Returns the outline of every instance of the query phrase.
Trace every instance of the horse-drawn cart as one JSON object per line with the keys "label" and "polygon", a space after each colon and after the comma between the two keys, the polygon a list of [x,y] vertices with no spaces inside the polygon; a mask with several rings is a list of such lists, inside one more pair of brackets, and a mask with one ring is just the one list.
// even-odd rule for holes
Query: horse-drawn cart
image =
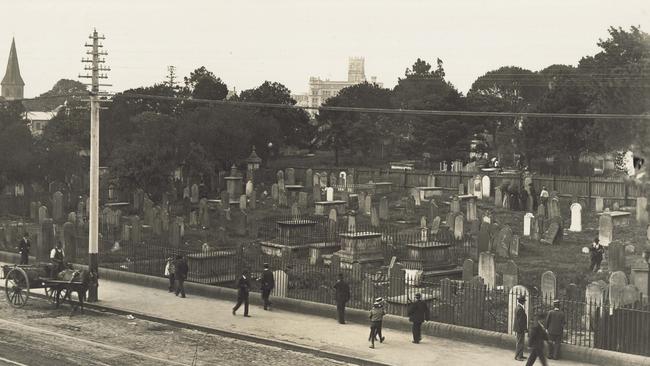
{"label": "horse-drawn cart", "polygon": [[66,299],[70,300],[71,292],[77,292],[82,310],[89,277],[87,271],[77,271],[69,269],[59,272],[56,270],[55,266],[49,263],[41,263],[34,265],[27,265],[1,266],[5,280],[5,292],[7,301],[12,307],[19,308],[24,306],[28,301],[30,294],[30,290],[43,288],[48,299],[58,307],[61,301]]}

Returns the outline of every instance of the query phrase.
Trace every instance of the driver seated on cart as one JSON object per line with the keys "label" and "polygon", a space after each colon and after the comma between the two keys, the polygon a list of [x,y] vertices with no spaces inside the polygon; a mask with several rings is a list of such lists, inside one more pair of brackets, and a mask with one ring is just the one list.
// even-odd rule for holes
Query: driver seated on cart
{"label": "driver seated on cart", "polygon": [[51,250],[50,255],[50,259],[53,265],[52,270],[52,277],[54,277],[66,268],[64,261],[64,252],[60,241],[56,243],[56,247]]}

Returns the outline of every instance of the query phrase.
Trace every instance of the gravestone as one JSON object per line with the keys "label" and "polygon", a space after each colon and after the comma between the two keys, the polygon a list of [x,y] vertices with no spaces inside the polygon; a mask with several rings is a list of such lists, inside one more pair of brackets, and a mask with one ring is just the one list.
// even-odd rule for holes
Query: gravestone
{"label": "gravestone", "polygon": [[595,320],[596,312],[599,307],[604,303],[605,296],[604,292],[604,288],[595,282],[592,282],[586,286],[585,295],[585,313],[586,315],[584,319],[586,328],[589,329],[591,328],[591,322]]}
{"label": "gravestone", "polygon": [[334,201],[334,189],[331,187],[327,187],[326,190],[326,201],[330,202],[333,201]]}
{"label": "gravestone", "polygon": [[609,302],[611,306],[618,307],[622,305],[623,297],[623,291],[625,287],[628,283],[627,278],[624,272],[620,271],[616,271],[611,274],[609,278]]}
{"label": "gravestone", "polygon": [[431,232],[433,235],[437,235],[439,231],[440,227],[441,218],[438,216],[437,216],[432,220],[431,225]]}
{"label": "gravestone", "polygon": [[287,273],[282,270],[274,270],[273,273],[275,284],[274,288],[271,292],[271,296],[276,297],[287,297],[288,287],[289,281]]}
{"label": "gravestone", "polygon": [[596,197],[595,200],[595,211],[598,212],[602,212],[604,209],[604,201],[603,197]]}
{"label": "gravestone", "polygon": [[285,181],[286,185],[294,185],[296,184],[295,179],[295,172],[294,168],[287,168],[286,171],[285,177]]}
{"label": "gravestone", "polygon": [[37,237],[36,243],[35,254],[37,262],[44,262],[49,261],[49,257],[50,251],[55,245],[55,230],[53,220],[50,218],[45,218],[40,224],[39,231]]}
{"label": "gravestone", "polygon": [[366,214],[371,214],[372,206],[373,208],[372,200],[372,196],[373,195],[369,194],[365,197],[364,212]]}
{"label": "gravestone", "polygon": [[518,279],[519,272],[518,267],[513,260],[509,260],[504,267],[502,276],[503,280],[503,286],[505,291],[506,291],[518,285],[519,284]]}
{"label": "gravestone", "polygon": [[478,243],[478,249],[479,253],[484,252],[489,252],[490,250],[490,237],[491,239],[490,232],[490,224],[486,223],[481,223],[480,230],[479,228]]}
{"label": "gravestone", "polygon": [[462,214],[458,214],[455,216],[454,223],[453,231],[454,233],[454,238],[457,240],[462,240],[464,236],[464,218]]}
{"label": "gravestone", "polygon": [[560,232],[561,228],[558,222],[556,221],[552,221],[554,222],[551,222],[548,229],[544,234],[542,239],[541,240],[542,243],[545,243],[551,245],[558,243],[558,236],[561,235]]}
{"label": "gravestone", "polygon": [[471,259],[465,259],[463,263],[463,268],[462,277],[463,281],[471,281],[474,276],[474,261]]}
{"label": "gravestone", "polygon": [[313,202],[318,202],[322,201],[322,191],[320,185],[314,185],[312,188],[312,198]]}
{"label": "gravestone", "polygon": [[635,285],[629,284],[624,287],[622,293],[622,298],[621,305],[624,306],[636,305],[641,299],[641,294],[639,290]]}
{"label": "gravestone", "polygon": [[254,189],[254,185],[252,181],[250,180],[246,183],[245,192],[245,193],[247,197],[251,197],[252,194]]}
{"label": "gravestone", "polygon": [[130,220],[131,230],[131,241],[138,244],[142,242],[142,224],[140,220],[139,216],[135,215],[133,216],[132,216]]}
{"label": "gravestone", "polygon": [[416,208],[417,207],[421,206],[421,202],[420,191],[416,188],[412,188],[410,191],[411,196],[412,196],[415,203]]}
{"label": "gravestone", "polygon": [[460,211],[460,201],[457,195],[452,198],[450,209],[450,212],[455,213],[459,213]]}
{"label": "gravestone", "polygon": [[305,172],[304,182],[304,186],[308,188],[312,187],[314,185],[313,182],[314,178],[313,174],[313,170],[310,168],[308,168]]}
{"label": "gravestone", "polygon": [[204,228],[209,228],[210,226],[210,219],[209,214],[208,203],[206,198],[201,198],[199,201],[199,221],[203,229]]}
{"label": "gravestone", "polygon": [[42,206],[39,208],[38,215],[38,222],[42,224],[44,221],[44,220],[48,218],[48,210],[46,206]]}
{"label": "gravestone", "polygon": [[578,301],[580,300],[579,295],[579,291],[578,287],[575,283],[571,283],[567,285],[566,290],[566,299],[570,301]]}
{"label": "gravestone", "polygon": [[483,279],[485,283],[490,289],[494,289],[496,285],[496,281],[495,260],[494,254],[487,252],[481,252],[479,255],[479,271],[478,275]]}
{"label": "gravestone", "polygon": [[536,217],[533,217],[531,221],[531,236],[530,234],[531,239],[536,241],[540,240],[540,223]]}
{"label": "gravestone", "polygon": [[338,182],[341,187],[347,188],[348,183],[347,178],[347,174],[345,171],[341,171],[340,173],[339,171],[339,182]]}
{"label": "gravestone", "polygon": [[59,191],[58,191],[53,194],[52,199],[52,217],[55,222],[61,222],[64,218],[64,209],[63,194]]}
{"label": "gravestone", "polygon": [[[145,191],[140,188],[139,188],[134,191],[133,196],[133,208],[136,212],[140,212],[142,209],[144,197],[144,192]],[[188,197],[189,199],[189,188],[187,188]]]}
{"label": "gravestone", "polygon": [[598,236],[599,238],[600,244],[604,246],[608,246],[613,239],[613,224],[612,217],[606,212],[600,216],[599,221],[599,232]]}
{"label": "gravestone", "polygon": [[494,203],[495,207],[500,208],[504,207],[503,206],[503,202],[502,189],[500,186],[496,186],[498,187],[495,187],[495,198]]}
{"label": "gravestone", "polygon": [[349,194],[348,199],[347,206],[348,210],[357,211],[359,211],[360,207],[360,200],[358,195],[356,194]]}
{"label": "gravestone", "polygon": [[420,231],[421,235],[420,236],[420,240],[424,242],[428,241],[428,233],[427,220],[425,216],[422,216],[420,220]]}
{"label": "gravestone", "polygon": [[299,192],[298,195],[298,206],[302,209],[307,209],[308,207],[308,194],[305,192]]}
{"label": "gravestone", "polygon": [[434,198],[433,197],[430,201],[429,206],[429,210],[428,212],[430,221],[434,219],[435,217],[439,216],[439,209],[437,204]]}
{"label": "gravestone", "polygon": [[642,196],[638,196],[636,202],[636,220],[641,224],[647,224],[649,220],[649,214],[647,210],[647,198]]}
{"label": "gravestone", "polygon": [[384,220],[388,220],[389,218],[389,209],[388,198],[384,196],[385,197],[381,197],[379,204],[379,219]]}
{"label": "gravestone", "polygon": [[515,234],[513,234],[512,239],[509,250],[509,256],[512,257],[518,257],[520,241],[520,236]]}
{"label": "gravestone", "polygon": [[608,270],[612,272],[619,271],[625,271],[626,267],[626,260],[625,247],[622,243],[618,242],[611,242],[608,251]]}
{"label": "gravestone", "polygon": [[549,218],[560,217],[559,199],[556,197],[554,197],[549,200]]}
{"label": "gravestone", "polygon": [[199,201],[199,188],[197,184],[193,184],[191,187],[191,191],[190,202],[193,204],[197,204]]}
{"label": "gravestone", "polygon": [[412,196],[408,196],[406,200],[406,214],[409,219],[411,219],[415,214],[415,202]]}
{"label": "gravestone", "polygon": [[63,249],[67,256],[69,261],[73,261],[76,256],[77,249],[77,242],[76,238],[77,238],[75,225],[71,222],[67,222],[63,224]]}
{"label": "gravestone", "polygon": [[476,199],[471,198],[467,200],[466,209],[467,220],[470,221],[474,221],[478,220],[477,211],[477,203]]}
{"label": "gravestone", "polygon": [[508,324],[507,333],[514,334],[514,328],[515,312],[518,306],[517,299],[520,296],[524,296],[526,300],[524,304],[523,304],[525,312],[530,323],[531,323],[533,314],[532,313],[532,303],[528,289],[525,286],[518,285],[511,288],[508,293]]}
{"label": "gravestone", "polygon": [[557,279],[555,275],[552,271],[547,271],[542,274],[541,279],[541,289],[543,300],[547,302],[547,304],[551,304],[553,300],[557,297]]}
{"label": "gravestone", "polygon": [[499,231],[496,237],[495,243],[497,255],[503,258],[508,257],[513,234],[512,230],[509,225],[504,225]]}
{"label": "gravestone", "polygon": [[348,215],[347,220],[347,231],[348,233],[352,233],[356,232],[356,216],[352,215]]}
{"label": "gravestone", "polygon": [[481,185],[482,191],[482,195],[484,199],[488,199],[490,198],[491,188],[491,181],[489,176],[485,175],[486,176],[483,176]]}
{"label": "gravestone", "polygon": [[472,180],[471,178],[472,186],[471,184],[472,189],[472,193],[468,193],[471,194],[475,196],[479,199],[483,199],[482,188],[482,181],[480,176],[476,175]]}
{"label": "gravestone", "polygon": [[240,196],[239,201],[239,206],[240,210],[246,210],[247,208],[247,196],[244,194]]}
{"label": "gravestone", "polygon": [[531,233],[532,219],[534,219],[534,215],[529,212],[524,215],[524,221],[523,236],[527,237],[531,237]]}
{"label": "gravestone", "polygon": [[458,186],[458,195],[464,195],[465,193],[465,188],[463,183],[459,183]]}
{"label": "gravestone", "polygon": [[[278,202],[279,198],[279,187],[277,183],[274,183],[271,187],[271,195],[272,199],[274,202]],[[223,205],[227,203],[222,202],[222,206]]]}
{"label": "gravestone", "polygon": [[330,172],[329,177],[329,185],[332,186],[337,186],[338,184],[337,177],[336,173],[332,172]]}
{"label": "gravestone", "polygon": [[578,203],[573,203],[570,207],[571,217],[571,221],[569,229],[569,231],[576,232],[581,232],[582,230],[582,223],[581,216],[582,206]]}
{"label": "gravestone", "polygon": [[321,186],[320,181],[321,183],[320,173],[314,173],[312,176],[312,186],[316,186],[320,187]]}
{"label": "gravestone", "polygon": [[145,194],[143,201],[143,214],[144,224],[147,225],[151,226],[153,223],[153,208],[154,204],[152,200]]}
{"label": "gravestone", "polygon": [[359,210],[361,213],[365,213],[366,211],[365,205],[366,203],[366,199],[367,193],[362,191],[363,192],[358,193]]}
{"label": "gravestone", "polygon": [[288,202],[289,202],[287,194],[287,192],[285,189],[281,189],[279,190],[278,205],[280,207],[287,207],[289,206]]}
{"label": "gravestone", "polygon": [[282,170],[278,170],[276,173],[276,183],[278,184],[278,188],[280,191],[284,190],[286,183],[284,175],[284,173]]}
{"label": "gravestone", "polygon": [[372,206],[371,209],[371,215],[370,213],[371,221],[371,226],[375,228],[378,228],[380,224],[380,219],[378,211],[378,209],[376,206]]}

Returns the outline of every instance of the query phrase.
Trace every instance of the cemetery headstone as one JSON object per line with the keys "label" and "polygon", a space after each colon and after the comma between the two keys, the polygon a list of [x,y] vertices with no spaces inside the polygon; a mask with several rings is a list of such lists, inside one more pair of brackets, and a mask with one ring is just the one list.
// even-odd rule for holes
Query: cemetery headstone
{"label": "cemetery headstone", "polygon": [[490,250],[490,224],[486,223],[482,223],[479,230],[478,241],[478,249],[479,253],[482,252],[489,252]]}
{"label": "cemetery headstone", "polygon": [[474,261],[471,259],[465,259],[463,263],[463,268],[462,277],[463,281],[471,281],[474,276]]}
{"label": "cemetery headstone", "polygon": [[313,179],[314,181],[313,170],[310,168],[308,168],[305,172],[305,178],[304,183],[305,187],[309,188],[313,186]]}
{"label": "cemetery headstone", "polygon": [[559,199],[556,197],[554,197],[549,200],[549,218],[560,217]]}
{"label": "cemetery headstone", "polygon": [[271,187],[271,196],[274,202],[278,202],[279,198],[279,187],[277,183],[274,183]]}
{"label": "cemetery headstone", "polygon": [[495,259],[494,254],[487,252],[481,252],[479,255],[479,276],[484,280],[486,285],[491,289],[495,288],[496,283]]}
{"label": "cemetery headstone", "polygon": [[330,202],[333,201],[334,201],[334,189],[331,187],[327,187],[326,190],[326,201]]}
{"label": "cemetery headstone", "polygon": [[435,177],[433,173],[430,173],[427,177],[427,186],[430,187],[435,187]]}
{"label": "cemetery headstone", "polygon": [[239,208],[242,210],[246,210],[247,208],[247,202],[248,204],[247,196],[248,195],[244,194],[240,196],[239,201]]}
{"label": "cemetery headstone", "polygon": [[455,216],[454,223],[454,228],[453,230],[454,234],[454,238],[457,240],[462,240],[464,236],[464,218],[462,214],[458,214]]}
{"label": "cemetery headstone", "polygon": [[612,272],[619,271],[626,271],[626,258],[625,247],[622,243],[618,242],[611,242],[608,251],[608,270]]}
{"label": "cemetery headstone", "polygon": [[481,177],[477,175],[472,180],[471,178],[472,184],[471,183],[472,191],[471,195],[472,194],[478,198],[478,199],[482,199],[483,197],[482,190],[482,186],[481,188],[482,182]]}
{"label": "cemetery headstone", "polygon": [[199,188],[197,184],[193,184],[191,187],[191,195],[190,200],[192,204],[194,204],[198,203],[199,199]]}
{"label": "cemetery headstone", "polygon": [[571,223],[569,229],[569,231],[576,232],[581,232],[582,230],[582,219],[581,221],[582,215],[581,217],[582,206],[578,203],[574,203],[570,205],[571,219]]}
{"label": "cemetery headstone", "polygon": [[495,199],[494,203],[495,207],[499,208],[503,207],[503,202],[502,189],[500,186],[496,186],[498,187],[495,187]]}
{"label": "cemetery headstone", "polygon": [[647,208],[647,198],[643,196],[638,196],[636,202],[636,220],[641,224],[647,224],[649,220],[649,214]]}
{"label": "cemetery headstone", "polygon": [[549,304],[551,304],[553,300],[557,297],[557,279],[555,275],[552,271],[547,271],[542,274],[541,279],[541,286],[542,296],[544,300]]}
{"label": "cemetery headstone", "polygon": [[558,237],[560,234],[561,227],[557,221],[552,221],[554,222],[551,222],[548,229],[544,234],[543,238],[541,240],[542,243],[545,243],[551,245],[558,243]]}
{"label": "cemetery headstone", "polygon": [[491,192],[491,181],[489,176],[485,175],[486,176],[483,176],[481,185],[482,191],[482,195],[484,199],[489,199]]}
{"label": "cemetery headstone", "polygon": [[48,217],[48,210],[46,206],[42,206],[39,208],[38,217],[38,222],[42,224]]}
{"label": "cemetery headstone", "polygon": [[531,237],[531,232],[532,220],[535,216],[531,213],[529,212],[524,215],[524,221],[523,236],[527,237]]}
{"label": "cemetery headstone", "polygon": [[620,271],[616,271],[611,274],[609,280],[609,302],[611,306],[617,307],[622,305],[623,297],[623,290],[628,283],[627,277],[624,272]]}
{"label": "cemetery headstone", "polygon": [[495,243],[496,247],[496,251],[498,256],[503,258],[508,257],[513,234],[512,230],[509,225],[504,225],[499,231],[496,237]]}
{"label": "cemetery headstone", "polygon": [[460,211],[460,201],[457,195],[452,198],[450,209],[450,211],[453,213],[459,213]]}
{"label": "cemetery headstone", "polygon": [[372,195],[368,194],[365,198],[364,211],[364,213],[369,214],[371,214],[372,206],[373,208],[372,199]]}
{"label": "cemetery headstone", "polygon": [[596,197],[595,200],[595,211],[598,212],[602,212],[604,209],[604,198],[602,197]]}
{"label": "cemetery headstone", "polygon": [[433,235],[437,235],[439,231],[440,227],[441,218],[438,216],[437,216],[432,220],[431,225],[431,232]]}
{"label": "cemetery headstone", "polygon": [[520,236],[515,234],[513,234],[509,252],[510,257],[518,257],[520,241]]}
{"label": "cemetery headstone", "polygon": [[506,291],[518,285],[519,284],[518,279],[519,270],[516,264],[513,260],[509,260],[505,265],[503,271],[503,286]]}
{"label": "cemetery headstone", "polygon": [[371,226],[376,228],[379,227],[380,223],[379,212],[378,214],[378,209],[376,206],[372,206],[371,209]]}
{"label": "cemetery headstone", "polygon": [[246,184],[245,191],[246,196],[249,197],[252,195],[254,189],[254,185],[252,181],[253,180],[249,180]]}
{"label": "cemetery headstone", "polygon": [[429,203],[429,219],[430,221],[434,219],[435,217],[439,216],[439,209],[435,199],[432,198]]}
{"label": "cemetery headstone", "polygon": [[288,185],[294,185],[296,184],[295,179],[295,172],[294,168],[287,168],[286,170],[285,179],[285,183]]}
{"label": "cemetery headstone", "polygon": [[459,183],[458,186],[458,195],[464,195],[465,193],[465,188],[463,183]]}
{"label": "cemetery headstone", "polygon": [[59,191],[58,191],[53,194],[52,199],[52,217],[55,222],[61,222],[64,218],[64,209],[63,194]]}
{"label": "cemetery headstone", "polygon": [[356,232],[356,216],[352,215],[348,215],[347,220],[347,230],[349,233],[353,233]]}
{"label": "cemetery headstone", "polygon": [[308,194],[305,192],[299,192],[298,195],[298,206],[302,209],[306,209],[308,206]]}
{"label": "cemetery headstone", "polygon": [[599,233],[598,237],[601,245],[605,246],[609,246],[610,243],[613,239],[613,224],[612,217],[606,212],[600,216],[599,221]]}
{"label": "cemetery headstone", "polygon": [[380,198],[379,207],[379,219],[384,220],[388,220],[389,218],[389,210],[388,197],[384,196]]}

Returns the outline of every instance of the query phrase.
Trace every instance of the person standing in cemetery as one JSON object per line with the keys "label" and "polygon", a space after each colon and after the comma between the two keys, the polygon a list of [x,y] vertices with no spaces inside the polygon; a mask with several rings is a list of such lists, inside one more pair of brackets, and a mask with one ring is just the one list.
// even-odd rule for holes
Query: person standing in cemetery
{"label": "person standing in cemetery", "polygon": [[548,208],[549,193],[544,185],[542,188],[540,192],[540,204],[543,204],[544,206],[545,211],[547,212]]}
{"label": "person standing in cemetery", "polygon": [[269,297],[271,292],[275,286],[275,282],[273,272],[269,270],[269,264],[264,262],[264,269],[261,276],[261,293],[263,301],[264,306],[264,310],[268,310],[270,308],[271,304]]}
{"label": "person standing in cemetery", "polygon": [[188,265],[184,257],[178,254],[175,266],[175,279],[177,283],[177,287],[175,293],[177,297],[180,293],[182,298],[186,297],[184,286],[184,283],[187,277],[188,271],[189,270]]}
{"label": "person standing in cemetery", "polygon": [[237,282],[238,292],[237,301],[236,305],[232,308],[232,314],[236,316],[236,312],[243,303],[244,305],[244,317],[250,317],[249,312],[249,303],[250,281],[249,274],[248,270],[244,270],[239,278]]}
{"label": "person standing in cemetery", "polygon": [[421,338],[421,326],[424,321],[428,321],[430,318],[430,314],[429,309],[425,302],[422,300],[422,296],[420,293],[416,293],[415,296],[416,301],[411,303],[408,308],[407,314],[411,323],[412,321],[412,329],[413,339],[412,343],[420,344]]}
{"label": "person standing in cemetery", "polygon": [[371,323],[369,339],[371,343],[370,348],[375,348],[375,339],[378,335],[381,343],[383,343],[385,337],[381,336],[381,331],[382,321],[385,314],[385,310],[381,301],[376,300],[374,303],[369,315]]}
{"label": "person standing in cemetery", "polygon": [[60,272],[64,270],[65,267],[64,262],[64,253],[61,242],[59,241],[54,248],[50,251],[50,260],[54,266],[53,271],[53,277]]}
{"label": "person standing in cemetery", "polygon": [[27,265],[28,263],[29,258],[29,254],[31,246],[29,239],[29,233],[25,232],[20,242],[19,243],[19,247],[18,247],[21,259],[20,260],[20,264],[23,265]]}
{"label": "person standing in cemetery", "polygon": [[524,348],[525,334],[528,329],[528,320],[526,312],[524,307],[526,300],[525,295],[519,295],[517,299],[517,306],[515,312],[515,317],[513,326],[513,330],[516,335],[516,347],[515,360],[521,361],[525,361],[524,354]]}
{"label": "person standing in cemetery", "polygon": [[341,324],[345,324],[345,307],[350,298],[350,288],[348,284],[344,280],[343,274],[339,272],[337,282],[333,286],[335,293],[335,298],[337,306],[337,312],[338,322]]}
{"label": "person standing in cemetery", "polygon": [[590,267],[590,271],[594,272],[598,272],[600,269],[601,263],[603,259],[604,248],[599,242],[599,238],[595,238],[590,249],[590,258],[591,262]]}
{"label": "person standing in cemetery", "polygon": [[553,300],[553,308],[547,315],[545,324],[550,340],[549,359],[559,359],[559,354],[563,336],[564,327],[566,322],[565,313],[560,308],[560,300]]}
{"label": "person standing in cemetery", "polygon": [[171,292],[169,293],[174,292],[175,282],[175,273],[176,269],[175,258],[171,255],[167,260],[164,272],[165,278],[166,276],[169,280],[169,286],[168,291]]}
{"label": "person standing in cemetery", "polygon": [[526,366],[532,366],[535,362],[537,358],[539,358],[543,366],[547,365],[546,357],[544,351],[544,344],[547,339],[548,341],[548,334],[545,328],[542,323],[545,317],[544,313],[538,313],[536,316],[536,322],[532,326],[530,330],[529,339],[528,343],[530,350],[530,354],[527,361]]}

